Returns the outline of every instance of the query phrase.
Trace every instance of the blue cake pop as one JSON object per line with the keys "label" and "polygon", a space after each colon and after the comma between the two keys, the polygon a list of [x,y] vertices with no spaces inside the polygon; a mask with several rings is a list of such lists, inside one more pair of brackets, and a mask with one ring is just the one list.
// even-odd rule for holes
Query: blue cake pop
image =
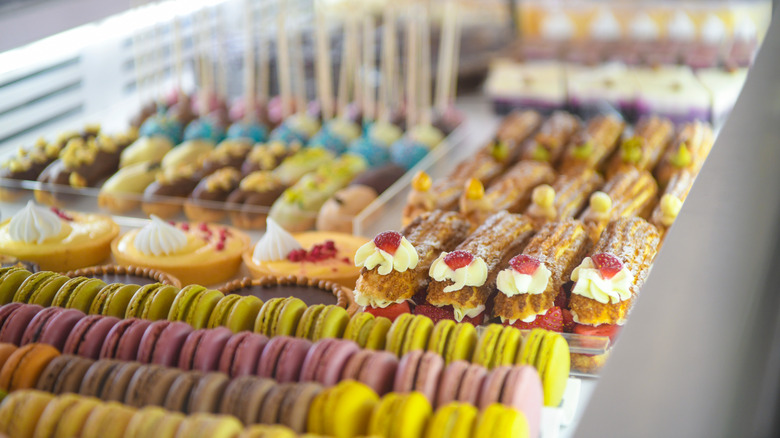
{"label": "blue cake pop", "polygon": [[316,147],[322,147],[329,150],[335,154],[339,155],[345,152],[349,143],[360,136],[360,126],[348,119],[344,118],[337,118],[328,122],[312,139],[309,146]]}
{"label": "blue cake pop", "polygon": [[367,138],[363,137],[352,141],[347,149],[350,153],[364,157],[371,167],[377,167],[385,164],[389,161],[390,157],[389,151],[387,146],[374,142]]}
{"label": "blue cake pop", "polygon": [[196,140],[198,139],[209,140],[215,143],[215,144],[221,142],[224,138],[225,131],[217,122],[206,117],[201,117],[189,123],[184,132],[184,140]]}
{"label": "blue cake pop", "polygon": [[267,140],[268,134],[267,128],[259,122],[245,121],[240,121],[232,124],[227,131],[227,138],[234,139],[239,139],[241,138],[248,139],[255,143],[263,143]]}
{"label": "blue cake pop", "polygon": [[393,143],[390,149],[390,156],[392,162],[406,168],[407,170],[413,167],[426,156],[429,150],[425,145],[406,137],[404,137]]}
{"label": "blue cake pop", "polygon": [[308,115],[303,113],[299,113],[289,117],[281,124],[273,130],[270,136],[270,140],[275,141],[279,141],[288,144],[294,143],[307,144],[310,139],[315,135],[320,128],[319,121]]}
{"label": "blue cake pop", "polygon": [[165,136],[174,144],[178,144],[181,140],[182,129],[180,123],[174,119],[158,113],[157,115],[150,117],[143,123],[139,129],[139,136],[142,137]]}

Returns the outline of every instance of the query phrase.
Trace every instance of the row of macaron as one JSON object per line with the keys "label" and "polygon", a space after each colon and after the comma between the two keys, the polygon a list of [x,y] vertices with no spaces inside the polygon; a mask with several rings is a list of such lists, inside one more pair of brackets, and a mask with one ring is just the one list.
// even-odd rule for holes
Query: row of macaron
{"label": "row of macaron", "polygon": [[[53,301],[30,299],[43,294],[27,293],[28,288],[21,287],[13,296],[16,303],[28,301],[37,302],[45,306],[54,305],[81,311],[70,318],[40,317],[38,324],[31,321],[41,308],[36,306],[29,310],[18,310],[5,304],[4,311],[18,321],[19,330],[24,330],[28,325],[42,324],[50,318],[64,323],[63,330],[69,331],[84,312],[124,318],[139,318],[149,320],[165,319],[185,322],[194,329],[211,328],[225,326],[236,332],[248,330],[271,337],[293,336],[314,341],[327,338],[341,338],[354,341],[362,348],[389,351],[400,357],[412,350],[429,350],[441,355],[446,364],[456,360],[470,361],[490,369],[502,365],[522,364],[523,335],[521,331],[515,327],[493,324],[483,327],[480,335],[472,324],[443,320],[435,324],[427,317],[422,315],[402,314],[391,323],[388,319],[361,312],[350,317],[346,310],[336,305],[319,305],[307,306],[302,300],[292,297],[270,299],[264,303],[252,296],[225,295],[217,291],[198,286],[189,286],[177,292],[175,287],[156,284],[144,286],[120,299],[114,297],[126,287],[116,284],[100,287],[103,281],[83,278],[81,285],[98,282],[93,289],[64,287],[80,280],[76,278],[67,280],[60,289],[67,292],[59,300],[60,292],[55,293]],[[567,343],[561,336],[550,342],[552,354],[556,356],[550,363],[561,370],[556,375],[568,375],[570,357]],[[19,344],[23,333],[10,331],[4,336],[0,335],[0,341]],[[121,302],[114,314],[110,310],[115,300]],[[84,300],[77,299],[84,294]]]}
{"label": "row of macaron", "polygon": [[[256,425],[245,427],[232,416],[201,413],[188,416],[153,406],[137,409],[114,402],[104,402],[88,397],[72,394],[56,396],[45,392],[33,390],[21,390],[5,397],[0,407],[0,434],[28,438],[39,438],[61,436],[91,438],[144,438],[148,437],[173,438],[294,438],[300,436],[289,428],[279,425]],[[316,435],[305,435],[312,438]]]}
{"label": "row of macaron", "polygon": [[[529,334],[529,340],[521,348],[519,364],[498,366],[489,371],[484,366],[457,360],[446,364],[440,353],[415,349],[398,358],[393,353],[360,348],[354,341],[328,338],[312,343],[305,339],[283,336],[271,338],[248,332],[233,333],[225,327],[195,330],[183,322],[120,319],[98,315],[86,316],[74,309],[50,308],[13,303],[0,308],[0,342],[7,342],[11,345],[48,344],[66,353],[92,359],[114,359],[167,366],[203,372],[220,371],[232,377],[255,375],[272,378],[279,382],[312,381],[331,386],[342,380],[353,379],[363,382],[379,393],[419,391],[438,406],[456,400],[483,406],[495,402],[507,403],[520,407],[529,390],[518,385],[522,379],[508,376],[518,374],[525,376],[526,386],[549,406],[556,406],[560,403],[568,374],[568,356],[558,350],[568,345],[558,334],[540,330]],[[502,393],[491,392],[488,387],[501,387],[506,379],[516,383]]]}
{"label": "row of macaron", "polygon": [[[80,394],[95,401],[121,402],[130,407],[158,406],[186,414],[207,412],[231,415],[236,424],[281,423],[298,432],[304,431],[332,436],[352,437],[368,434],[383,436],[424,436],[426,424],[434,409],[422,394],[415,392],[405,394],[389,393],[381,400],[372,389],[361,383],[349,380],[327,389],[315,383],[298,383],[278,384],[266,379],[248,376],[230,381],[224,374],[189,372],[159,366],[117,361],[92,361],[72,356],[62,355],[53,347],[43,344],[30,344],[15,351],[7,357],[0,371],[0,385],[11,392],[33,388],[56,393],[69,393],[76,385]],[[397,421],[404,424],[402,434],[386,428],[387,409],[385,400],[393,400],[396,408],[399,400],[412,400],[415,407],[408,416],[414,417],[406,420],[401,414]],[[518,436],[528,436],[528,432],[539,433],[536,424],[532,425],[520,411],[507,407],[498,408],[491,405],[482,411],[500,409],[505,412],[513,412],[519,423]],[[82,375],[82,383],[73,385],[78,379],[66,379],[73,373]],[[340,416],[345,421],[336,421]]]}

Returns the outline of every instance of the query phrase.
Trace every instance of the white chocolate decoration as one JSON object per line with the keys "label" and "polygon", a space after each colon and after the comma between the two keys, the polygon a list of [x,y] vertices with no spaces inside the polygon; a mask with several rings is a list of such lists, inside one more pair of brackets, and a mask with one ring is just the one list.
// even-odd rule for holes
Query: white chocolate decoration
{"label": "white chocolate decoration", "polygon": [[461,308],[453,304],[453,309],[454,317],[457,322],[461,322],[465,317],[473,318],[477,316],[485,310],[485,305],[479,305],[475,308],[467,309]]}
{"label": "white chocolate decoration", "polygon": [[429,276],[438,281],[450,280],[455,284],[444,287],[443,292],[451,292],[459,290],[466,286],[478,287],[484,285],[487,279],[488,271],[485,261],[481,258],[475,256],[471,262],[466,266],[454,270],[449,267],[444,260],[448,253],[444,251],[432,264],[429,271]]}
{"label": "white chocolate decoration", "polygon": [[[547,313],[552,307],[547,309],[546,309],[541,312],[537,314],[533,314],[525,318],[521,319],[520,320],[525,323],[530,323],[534,321],[537,317],[546,315]],[[508,321],[509,325],[511,325],[515,324],[518,320],[517,318],[513,319],[508,319],[502,316],[500,318],[503,324],[504,323]]]}
{"label": "white chocolate decoration", "polygon": [[253,254],[253,260],[258,263],[265,262],[272,262],[285,260],[290,252],[303,248],[299,242],[288,232],[269,216],[266,221],[266,232],[256,245]]}
{"label": "white chocolate decoration", "polygon": [[138,251],[144,254],[157,256],[173,254],[187,245],[187,237],[186,233],[165,221],[155,215],[151,215],[151,222],[141,228],[135,237],[134,241],[134,245]]}
{"label": "white chocolate decoration", "polygon": [[660,220],[663,225],[667,227],[671,226],[679,213],[683,203],[678,197],[670,194],[664,194],[660,200],[660,204],[662,215]]}
{"label": "white chocolate decoration", "polygon": [[35,243],[42,244],[46,239],[58,235],[62,229],[62,219],[48,208],[42,207],[35,205],[33,201],[29,201],[26,206],[12,217],[8,226],[8,232],[11,239],[28,243]]}
{"label": "white chocolate decoration", "polygon": [[362,267],[371,270],[378,266],[378,273],[381,275],[387,275],[394,270],[398,272],[404,272],[408,269],[414,269],[417,265],[419,261],[419,257],[417,251],[405,237],[401,237],[400,244],[393,255],[376,246],[375,242],[371,241],[363,245],[356,251],[355,258],[355,266]]}
{"label": "white chocolate decoration", "polygon": [[634,280],[631,272],[625,266],[612,277],[608,279],[604,278],[599,270],[595,265],[590,257],[586,257],[580,265],[571,273],[571,278],[575,283],[571,292],[597,301],[604,304],[610,303],[615,304],[632,298],[630,288]]}
{"label": "white chocolate decoration", "polygon": [[540,264],[533,274],[534,275],[522,274],[511,267],[500,271],[497,277],[497,287],[500,292],[509,297],[520,294],[540,294],[544,292],[547,287],[551,274],[550,270],[545,267],[544,264]]}

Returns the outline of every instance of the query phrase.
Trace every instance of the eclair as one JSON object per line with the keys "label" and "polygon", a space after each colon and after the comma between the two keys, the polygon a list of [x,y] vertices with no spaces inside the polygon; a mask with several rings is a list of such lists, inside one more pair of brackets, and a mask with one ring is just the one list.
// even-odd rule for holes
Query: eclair
{"label": "eclair", "polygon": [[512,213],[522,213],[530,203],[533,189],[541,184],[548,184],[553,182],[555,175],[553,168],[547,163],[538,161],[521,161],[510,169],[485,191],[484,187],[478,179],[469,179],[459,201],[460,212],[472,223],[472,229],[476,229],[480,225],[490,216],[502,210]]}
{"label": "eclair", "polygon": [[498,272],[507,264],[510,258],[521,251],[534,232],[530,221],[520,215],[510,214],[504,210],[490,217],[471,235],[451,252],[442,252],[432,264],[429,271],[431,279],[428,288],[427,300],[429,304],[440,307],[452,305],[455,319],[460,322],[464,317],[475,318],[484,312],[488,299],[495,289]]}
{"label": "eclair", "polygon": [[607,168],[606,175],[609,179],[618,173],[631,168],[650,171],[657,165],[674,134],[674,124],[668,119],[655,116],[641,118],[635,127],[633,136],[624,140],[619,149],[613,156]]}
{"label": "eclair", "polygon": [[663,237],[669,227],[673,224],[693,184],[695,178],[691,172],[685,168],[674,174],[669,181],[659,202],[653,211],[650,217],[650,222],[657,227]]}
{"label": "eclair", "polygon": [[531,203],[524,213],[532,222],[537,230],[547,222],[576,218],[585,207],[591,194],[602,186],[604,182],[603,178],[595,171],[591,169],[584,169],[579,174],[560,174],[551,185],[543,184],[534,188],[531,195]]}
{"label": "eclair", "polygon": [[443,252],[451,251],[468,236],[469,223],[457,213],[434,210],[417,217],[399,232],[384,232],[358,250],[355,257],[355,265],[363,266],[354,291],[355,300],[359,305],[370,307],[384,307],[411,299],[418,291],[426,289],[430,281],[429,270],[434,260]]}
{"label": "eclair", "polygon": [[575,134],[563,154],[558,170],[562,173],[572,173],[579,172],[584,168],[600,170],[615,148],[625,127],[625,122],[613,116],[604,115],[595,117],[588,122],[586,127]]}
{"label": "eclair", "polygon": [[521,159],[528,160],[542,161],[555,165],[558,161],[564,149],[573,135],[582,127],[580,121],[576,116],[564,111],[557,111],[544,121],[536,134],[530,139],[526,141],[521,154]]}
{"label": "eclair", "polygon": [[664,189],[674,175],[684,169],[688,170],[694,177],[698,174],[714,143],[714,136],[711,126],[706,123],[697,121],[686,124],[681,128],[675,139],[667,149],[654,172],[660,186]]}
{"label": "eclair", "polygon": [[635,217],[647,218],[656,204],[658,188],[655,179],[646,171],[639,171],[635,169],[630,169],[609,179],[602,189],[592,194],[590,198],[589,205],[579,218],[586,224],[592,240],[597,241],[602,231],[609,221],[622,217]]}
{"label": "eclair", "polygon": [[591,248],[592,243],[582,222],[570,219],[559,222],[548,223],[531,239],[523,251],[512,259],[497,276],[497,293],[494,300],[493,315],[511,324],[518,320],[529,323],[534,321],[538,315],[544,315],[552,307],[564,284],[569,281],[571,273],[579,264]]}

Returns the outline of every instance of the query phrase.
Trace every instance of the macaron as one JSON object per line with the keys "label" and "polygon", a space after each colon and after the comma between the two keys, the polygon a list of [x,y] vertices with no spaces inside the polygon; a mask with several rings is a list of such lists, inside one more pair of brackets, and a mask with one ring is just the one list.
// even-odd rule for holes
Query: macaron
{"label": "macaron", "polygon": [[[38,420],[33,437],[55,437],[60,423],[63,419],[64,413],[72,408],[84,398],[74,394],[66,394],[51,399],[46,405]],[[63,424],[63,431],[67,427]]]}
{"label": "macaron", "polygon": [[399,341],[396,341],[397,354],[401,356],[410,351],[417,350],[425,350],[432,331],[434,326],[431,319],[422,315],[410,315],[409,324],[405,324],[406,330],[397,332],[395,336],[404,337],[400,342],[400,347],[398,347]]}
{"label": "macaron", "polygon": [[63,309],[55,307],[49,307],[41,310],[32,318],[22,337],[21,345],[23,345],[34,342],[38,342],[46,323],[57,314],[62,312]]}
{"label": "macaron", "polygon": [[271,388],[266,395],[259,417],[259,422],[265,424],[275,424],[279,423],[279,413],[282,401],[285,397],[288,390],[295,387],[296,383],[281,383],[283,384],[278,384]]}
{"label": "macaron", "polygon": [[524,339],[516,360],[516,363],[520,365],[529,365],[536,366],[536,360],[541,345],[544,339],[546,331],[541,329],[533,329]]}
{"label": "macaron", "polygon": [[52,436],[57,437],[72,437],[79,436],[87,419],[94,409],[101,404],[99,400],[93,398],[75,397],[65,396],[61,398],[69,398],[60,414]]}
{"label": "macaron", "polygon": [[441,376],[441,380],[436,394],[435,405],[439,407],[458,400],[458,396],[461,383],[466,370],[470,364],[464,361],[455,361],[445,366]]}
{"label": "macaron", "polygon": [[84,317],[75,325],[70,333],[62,350],[64,354],[71,354],[93,359],[98,359],[104,342],[111,328],[120,321],[119,319],[100,315],[89,315]]}
{"label": "macaron", "polygon": [[148,326],[143,335],[138,348],[138,352],[137,361],[144,363],[152,363],[167,366],[177,366],[180,352],[187,337],[194,329],[187,324],[182,322],[173,322],[164,320],[154,322]]}
{"label": "macaron", "polygon": [[179,375],[181,371],[171,368],[155,365],[142,365],[135,372],[128,384],[123,402],[127,405],[140,408],[149,405],[162,406],[174,381]]}
{"label": "macaron", "polygon": [[473,429],[479,412],[473,405],[466,403],[451,402],[437,409],[433,414],[427,426],[425,438],[471,438]]}
{"label": "macaron", "polygon": [[254,375],[256,371],[258,362],[265,347],[268,342],[268,338],[262,335],[248,332],[241,332],[234,335],[228,340],[223,349],[219,361],[218,370],[234,378],[241,376]]}
{"label": "macaron", "polygon": [[8,359],[18,348],[16,345],[12,344],[4,343],[0,343],[0,370]]}
{"label": "macaron", "polygon": [[528,425],[523,414],[519,411],[515,409],[507,407],[498,403],[495,403],[482,410],[477,418],[472,438],[490,438],[499,436],[509,438],[523,438],[530,437]]}
{"label": "macaron", "polygon": [[412,392],[407,394],[391,393],[384,396],[374,408],[370,418],[368,433],[389,438],[421,437],[425,430],[426,425],[432,413],[432,408],[430,403],[424,395],[418,392]]}
{"label": "macaron", "polygon": [[395,355],[386,351],[360,350],[350,357],[342,373],[342,380],[352,379],[365,384],[371,388],[380,396],[386,394],[392,390],[396,372],[397,372],[399,361]]}
{"label": "macaron", "polygon": [[545,406],[557,407],[561,403],[568,379],[570,368],[570,353],[568,342],[558,333],[550,331],[546,332],[539,350],[536,368],[542,381],[544,392],[544,402]]}
{"label": "macaron", "polygon": [[301,434],[305,432],[308,418],[309,410],[313,400],[324,389],[321,385],[314,383],[298,383],[287,388],[279,405],[277,416],[277,422],[286,426],[296,432]]}
{"label": "macaron", "polygon": [[504,405],[513,407],[521,411],[525,416],[529,428],[530,436],[534,437],[539,436],[541,424],[542,409],[544,398],[542,383],[537,372],[533,367],[527,366],[512,366],[506,376],[503,384],[504,388],[500,401]]}
{"label": "macaron", "polygon": [[149,406],[136,411],[130,420],[125,431],[124,438],[143,438],[153,436],[159,438],[174,438],[179,428],[185,417],[179,413],[167,411],[159,407]]}
{"label": "macaron", "polygon": [[41,306],[36,305],[24,304],[13,311],[0,321],[0,342],[11,343],[20,346],[24,332],[29,325],[34,316],[43,309]]}
{"label": "macaron", "polygon": [[48,282],[49,280],[62,276],[50,271],[40,271],[28,276],[18,287],[13,296],[12,300],[15,302],[28,303],[33,293]]}
{"label": "macaron", "polygon": [[51,305],[58,307],[66,307],[66,304],[70,296],[74,291],[78,285],[87,281],[91,279],[87,277],[73,277],[65,282],[59,289],[52,300]]}
{"label": "macaron", "polygon": [[379,399],[376,393],[367,386],[358,382],[349,380],[344,381],[333,387],[324,390],[314,397],[311,404],[307,421],[307,431],[311,433],[339,437],[352,437],[366,434],[368,430],[370,417]]}
{"label": "macaron", "polygon": [[[84,313],[87,313],[91,307],[94,300],[100,290],[106,286],[106,283],[99,279],[93,278],[89,278],[84,281],[77,284],[67,296],[64,305],[56,304],[62,288],[60,290],[54,300],[54,305],[61,307],[72,308],[77,309]],[[68,284],[67,282],[63,286]]]}
{"label": "macaron", "polygon": [[311,340],[315,342],[322,339],[331,338],[341,338],[349,321],[349,316],[344,308],[336,305],[327,305],[320,313],[314,324]]}
{"label": "macaron", "polygon": [[7,395],[0,407],[0,435],[12,437],[33,437],[37,426],[48,406],[54,397],[50,394],[39,391],[19,391]]}
{"label": "macaron", "polygon": [[20,286],[32,273],[26,270],[17,268],[11,268],[3,273],[0,279],[0,305],[5,305],[12,302],[15,294],[18,290]]}
{"label": "macaron", "polygon": [[0,389],[8,391],[12,391],[29,388],[34,388],[41,374],[51,360],[60,355],[59,351],[50,345],[37,343],[33,343],[21,347],[11,354],[8,358],[0,371]]}
{"label": "macaron", "polygon": [[499,366],[511,365],[515,363],[515,360],[522,343],[522,335],[519,329],[511,326],[504,326],[501,331],[497,339],[494,352],[489,368],[493,368]]}
{"label": "macaron", "polygon": [[134,361],[138,356],[139,346],[146,330],[153,322],[149,321],[132,318],[122,320],[113,326],[106,336],[99,355],[99,359],[116,359],[126,361]]}
{"label": "macaron", "polygon": [[207,324],[207,328],[212,328],[222,326],[227,321],[227,316],[235,304],[240,298],[240,296],[235,294],[230,294],[222,297],[217,303],[211,314]]}
{"label": "macaron", "polygon": [[191,393],[187,411],[189,413],[205,412],[210,413],[217,412],[220,406],[221,399],[230,380],[228,376],[222,373],[216,372],[204,373],[193,388]]}
{"label": "macaron", "polygon": [[270,336],[294,336],[299,323],[307,307],[304,301],[294,297],[282,298],[278,312],[272,321],[271,332]]}
{"label": "macaron", "polygon": [[189,406],[190,397],[193,389],[203,375],[203,373],[197,372],[181,372],[174,380],[169,389],[162,407],[170,411],[186,413]]}
{"label": "macaron", "polygon": [[335,385],[340,379],[343,371],[350,358],[360,350],[358,345],[353,341],[329,338],[316,342],[308,351],[302,365],[300,377],[299,381],[309,381],[321,383],[322,385],[329,386]]}
{"label": "macaron", "polygon": [[460,360],[471,361],[478,338],[476,328],[471,324],[467,322],[456,323],[455,321],[445,319],[438,322],[433,329],[428,347],[428,350],[438,352],[444,359],[446,364]]}
{"label": "macaron", "polygon": [[138,285],[127,285],[118,283],[114,283],[108,285],[100,290],[93,301],[89,311],[90,314],[99,314],[121,318],[126,316],[128,306],[135,293],[142,287]]}
{"label": "macaron", "polygon": [[259,422],[259,418],[266,395],[273,387],[277,386],[273,380],[260,378],[253,376],[245,376],[247,375],[231,379],[226,387],[220,404],[219,413],[232,415],[236,417],[245,424],[251,424]]}
{"label": "macaron", "polygon": [[257,376],[272,378],[280,383],[291,382],[298,381],[304,360],[312,344],[308,340],[297,338],[283,336],[270,339],[263,350],[257,365]]}
{"label": "macaron", "polygon": [[114,360],[99,360],[93,362],[87,370],[83,377],[78,393],[85,396],[100,398],[104,388],[109,381],[109,377],[120,365],[132,362],[122,362]]}
{"label": "macaron", "polygon": [[[97,396],[102,400],[107,401],[115,401],[124,402],[130,384],[136,373],[143,365],[137,362],[118,362],[115,366],[111,366],[109,371],[105,375],[103,384],[99,389]],[[85,391],[84,384],[82,384],[81,392]],[[98,361],[97,364],[105,361]]]}
{"label": "macaron", "polygon": [[63,285],[70,279],[68,277],[61,275],[52,275],[35,287],[30,289],[25,289],[22,285],[14,296],[14,301],[40,305],[46,307],[50,305],[59,289]]}
{"label": "macaron", "polygon": [[232,306],[222,324],[234,333],[250,330],[251,331],[254,327],[256,319],[263,304],[262,300],[252,295],[247,295],[239,298]]}
{"label": "macaron", "polygon": [[301,338],[309,339],[310,340],[314,338],[314,329],[320,314],[324,311],[326,306],[322,304],[316,304],[318,305],[309,306],[301,316],[296,331],[295,336]]}
{"label": "macaron", "polygon": [[202,286],[196,285],[189,285],[178,292],[172,304],[167,318],[172,321],[180,321],[185,322],[190,325],[195,329],[206,328],[212,312],[224,294],[216,290],[210,290]]}
{"label": "macaron", "polygon": [[173,303],[179,290],[174,286],[157,283],[144,286],[138,289],[133,295],[127,307],[125,318],[129,318],[134,317],[156,321],[167,318]]}
{"label": "macaron", "polygon": [[489,369],[494,362],[494,355],[496,351],[496,346],[500,335],[504,327],[499,324],[490,324],[482,331],[473,354],[472,362],[483,366]]}
{"label": "macaron", "polygon": [[[246,428],[239,436],[239,438],[297,438],[299,435],[287,427],[278,425],[253,425]],[[312,436],[310,435],[301,435],[304,436]]]}
{"label": "macaron", "polygon": [[203,329],[192,331],[187,337],[181,349],[178,364],[179,368],[186,370],[194,370],[206,372],[218,370],[220,359],[225,346],[234,333],[225,327],[219,327],[212,329]]}
{"label": "macaron", "polygon": [[92,360],[69,355],[60,355],[52,360],[43,371],[36,384],[36,389],[42,390],[56,394],[73,393],[79,393],[80,388],[85,375],[88,370],[93,364]]}
{"label": "macaron", "polygon": [[49,344],[59,350],[63,349],[70,333],[78,322],[86,316],[82,311],[75,309],[62,309],[45,322],[37,339],[39,343]]}
{"label": "macaron", "polygon": [[387,335],[387,342],[386,349],[400,357],[403,355],[401,352],[404,346],[404,340],[408,329],[414,317],[411,313],[405,313],[400,315],[394,320],[390,329]]}
{"label": "macaron", "polygon": [[430,352],[423,352],[420,350],[413,350],[402,357],[399,363],[395,378],[394,387],[394,391],[402,393],[407,393],[413,391],[418,391],[425,395],[430,401],[435,401],[436,393],[441,373],[444,367],[443,359],[437,354]]}
{"label": "macaron", "polygon": [[200,413],[185,417],[178,429],[176,436],[178,438],[233,438],[239,435],[243,430],[243,425],[234,417]]}
{"label": "macaron", "polygon": [[116,402],[110,402],[108,403],[100,403],[93,409],[87,418],[81,431],[80,437],[87,438],[123,438],[128,425],[136,410]]}

